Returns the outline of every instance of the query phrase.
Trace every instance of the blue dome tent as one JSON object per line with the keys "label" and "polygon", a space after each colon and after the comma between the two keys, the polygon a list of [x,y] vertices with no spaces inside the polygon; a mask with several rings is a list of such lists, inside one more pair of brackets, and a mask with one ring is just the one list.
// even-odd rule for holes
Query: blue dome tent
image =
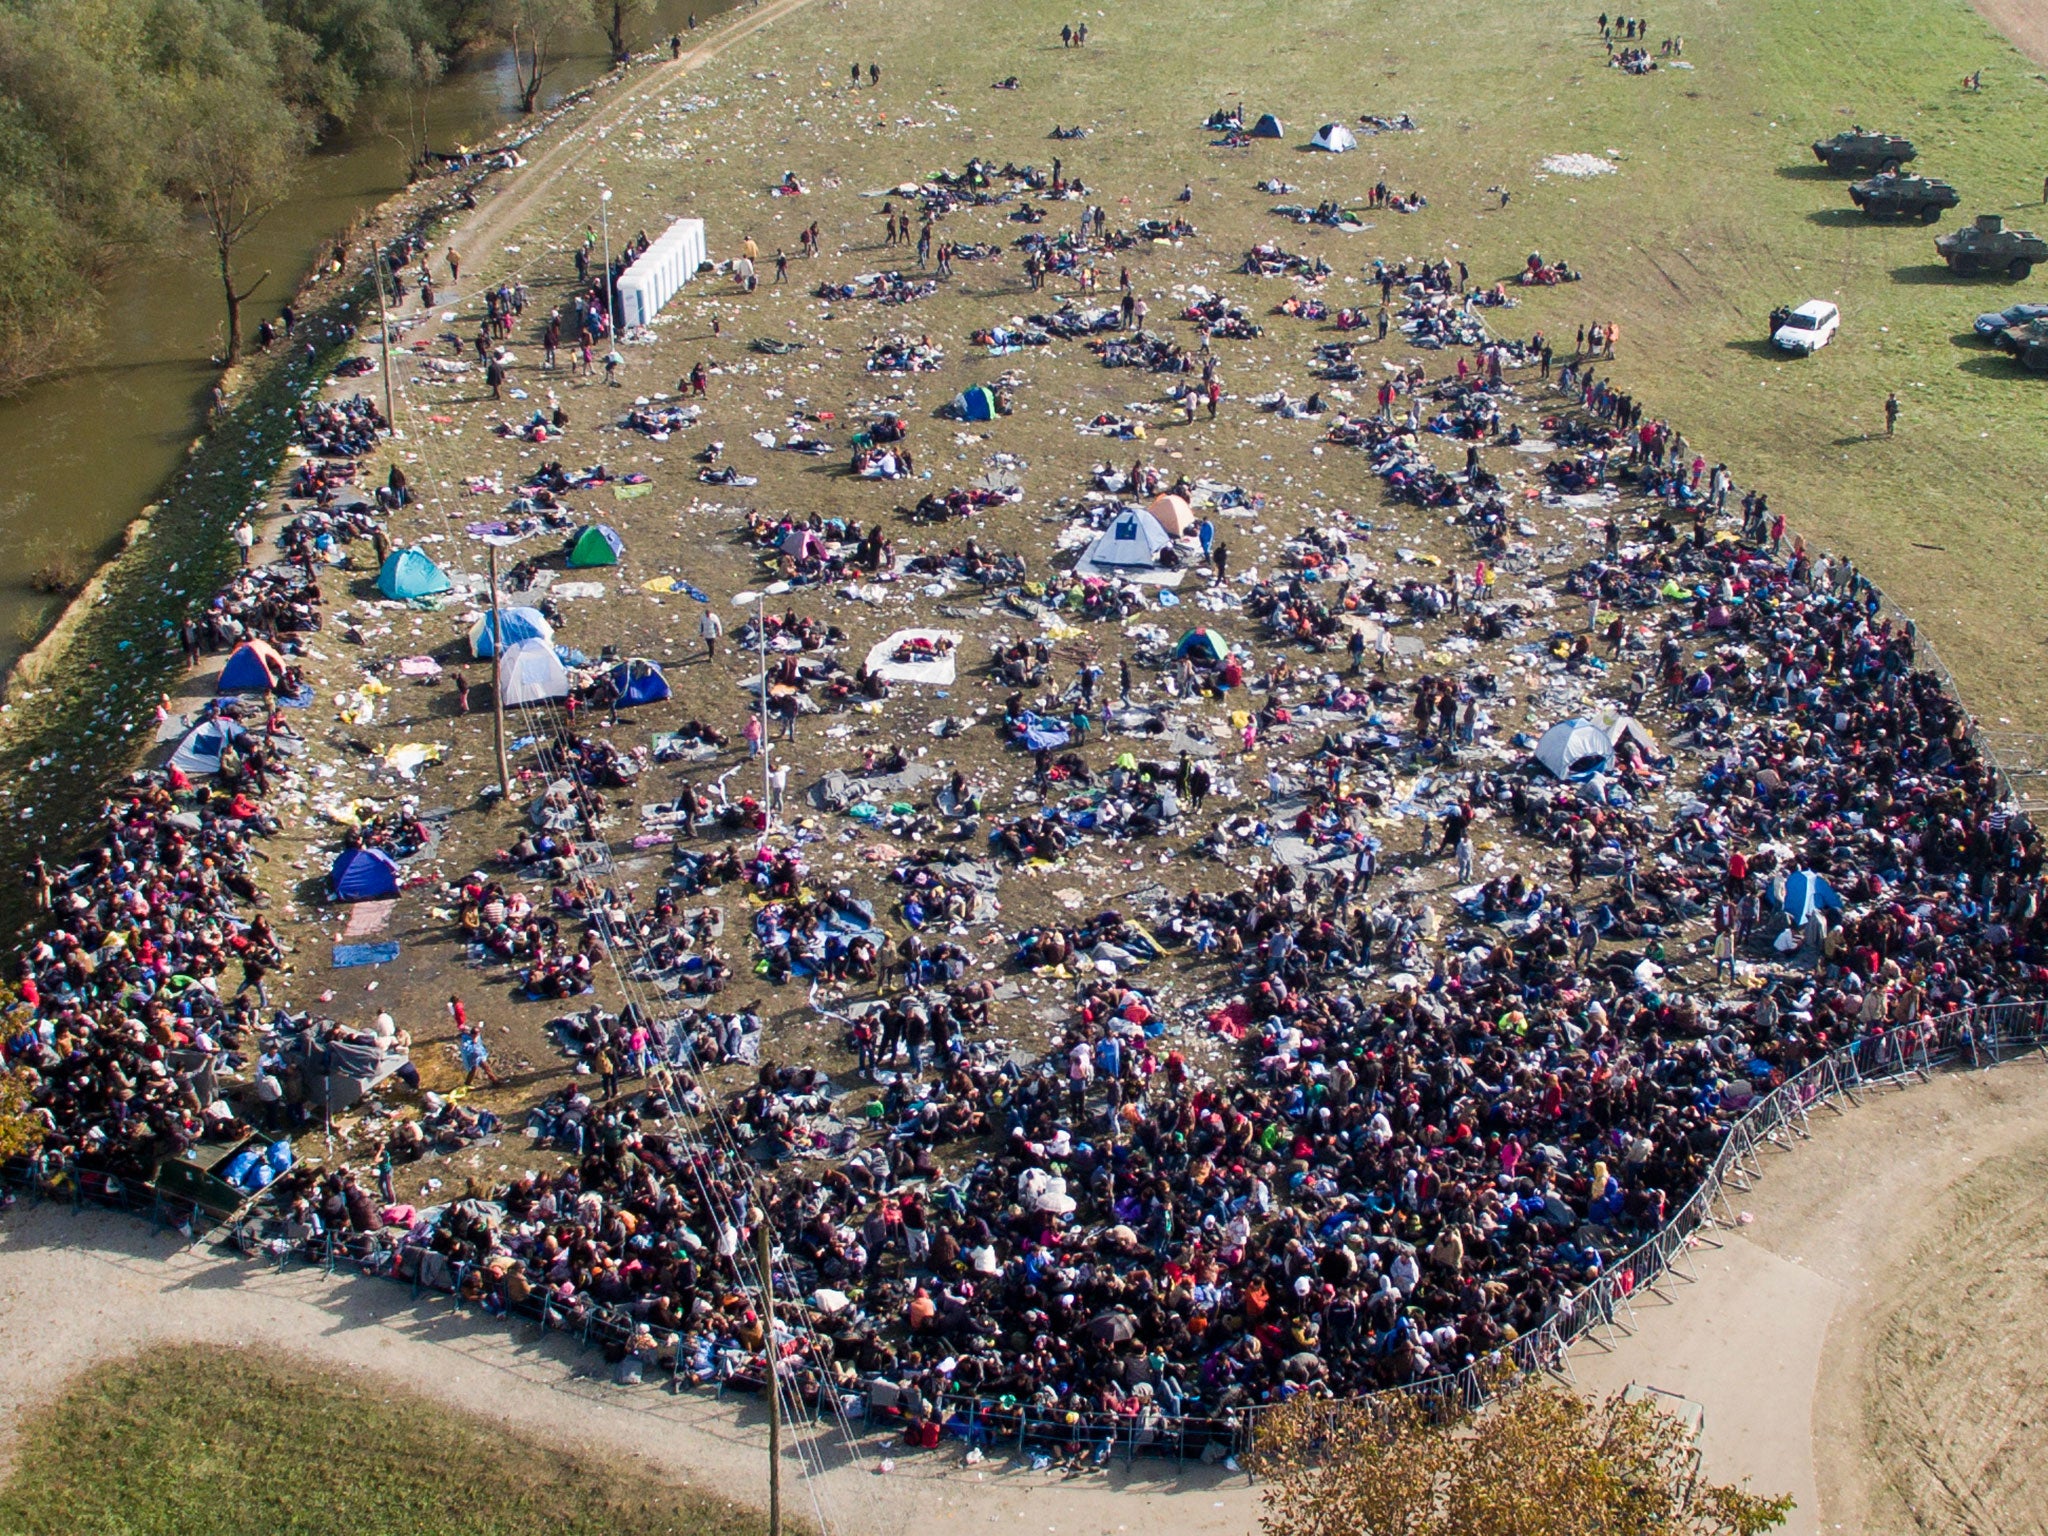
{"label": "blue dome tent", "polygon": [[469,639],[473,655],[480,659],[488,659],[494,654],[496,637],[501,635],[508,647],[528,639],[553,640],[552,624],[536,609],[522,606],[499,609],[495,615],[488,613],[472,628]]}
{"label": "blue dome tent", "polygon": [[287,669],[286,661],[275,648],[261,638],[243,642],[228,658],[216,682],[215,689],[220,693],[272,690],[280,684]]}
{"label": "blue dome tent", "polygon": [[1798,871],[1786,876],[1783,909],[1789,921],[1804,924],[1818,909],[1839,910],[1843,905],[1842,899],[1823,875],[1810,871]]}
{"label": "blue dome tent", "polygon": [[409,601],[451,591],[453,584],[443,570],[417,546],[391,552],[376,577],[376,587],[387,598],[398,601]]}
{"label": "blue dome tent", "polygon": [[334,899],[348,903],[392,897],[398,893],[401,882],[398,866],[383,851],[367,848],[347,848],[340,853],[331,865],[328,880]]}
{"label": "blue dome tent", "polygon": [[242,743],[248,734],[239,723],[226,719],[213,719],[201,723],[190,732],[170,757],[170,764],[188,775],[210,775],[220,770],[223,749],[230,743]]}
{"label": "blue dome tent", "polygon": [[665,701],[673,695],[659,664],[645,658],[631,658],[620,662],[609,671],[608,678],[619,693],[619,707],[633,707]]}

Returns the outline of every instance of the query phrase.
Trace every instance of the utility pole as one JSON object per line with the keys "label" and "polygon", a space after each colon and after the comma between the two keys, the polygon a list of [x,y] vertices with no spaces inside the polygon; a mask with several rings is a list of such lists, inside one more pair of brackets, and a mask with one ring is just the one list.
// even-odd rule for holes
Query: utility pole
{"label": "utility pole", "polygon": [[758,1258],[761,1276],[762,1317],[767,1368],[766,1387],[769,1421],[769,1536],[782,1536],[780,1501],[781,1417],[774,1323],[771,1220],[766,1199],[761,1199],[757,1223]]}
{"label": "utility pole", "polygon": [[382,246],[373,243],[374,268],[373,281],[377,295],[380,330],[381,362],[388,428],[393,437],[397,435],[395,412],[389,328],[385,291],[386,259]]}
{"label": "utility pole", "polygon": [[501,686],[501,661],[504,644],[504,635],[499,599],[496,544],[488,544],[487,548],[490,608],[488,633],[491,641],[491,681],[493,701],[496,764],[501,795],[509,802],[510,782],[506,742],[503,700]]}
{"label": "utility pole", "polygon": [[608,228],[608,208],[613,195],[611,189],[605,187],[600,194],[600,205],[604,247],[606,308],[611,335],[607,338],[611,346],[616,347],[618,343],[618,316]]}

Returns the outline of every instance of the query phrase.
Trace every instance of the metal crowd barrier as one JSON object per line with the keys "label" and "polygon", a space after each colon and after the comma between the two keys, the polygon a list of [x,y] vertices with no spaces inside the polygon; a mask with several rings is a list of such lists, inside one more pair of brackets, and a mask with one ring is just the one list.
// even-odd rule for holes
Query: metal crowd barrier
{"label": "metal crowd barrier", "polygon": [[[1332,1411],[1397,1393],[1470,1410],[1484,1404],[1500,1379],[1568,1369],[1566,1355],[1574,1344],[1603,1330],[1628,1331],[1631,1299],[1674,1273],[1691,1280],[1683,1267],[1686,1254],[1704,1228],[1733,1225],[1727,1190],[1747,1191],[1761,1174],[1760,1147],[1809,1136],[1809,1112],[1866,1089],[1927,1078],[1940,1066],[1988,1068],[2027,1054],[2048,1054],[2048,1003],[2007,1002],[1977,1005],[1859,1039],[1815,1060],[1757,1100],[1733,1121],[1701,1184],[1651,1236],[1606,1267],[1597,1281],[1566,1298],[1544,1325],[1460,1371],[1350,1399],[1331,1399]],[[1260,1423],[1278,1405],[1258,1405],[1241,1411],[1240,1455],[1255,1454]]]}
{"label": "metal crowd barrier", "polygon": [[[1572,1345],[1597,1333],[1629,1332],[1632,1298],[1675,1273],[1686,1279],[1685,1256],[1704,1229],[1734,1224],[1727,1191],[1747,1191],[1762,1172],[1761,1147],[1808,1137],[1810,1112],[1866,1090],[1925,1078],[1941,1067],[1989,1068],[2025,1054],[2048,1053],[2048,1003],[2008,1002],[1979,1005],[1858,1039],[1810,1063],[1757,1100],[1732,1122],[1701,1183],[1655,1233],[1607,1266],[1597,1281],[1566,1297],[1543,1325],[1457,1372],[1330,1403],[1331,1410],[1395,1396],[1422,1400],[1432,1413],[1474,1409],[1486,1402],[1501,1378],[1567,1370]],[[977,1446],[1133,1463],[1141,1456],[1204,1461],[1255,1454],[1260,1422],[1276,1405],[1245,1405],[1216,1416],[1200,1408],[1147,1426],[1120,1416],[1050,1412],[967,1394],[939,1398],[932,1415],[948,1432]],[[294,1237],[284,1232],[276,1212],[251,1206],[230,1223],[228,1237],[242,1253],[284,1269],[303,1264],[409,1286],[413,1295],[447,1294],[460,1306],[519,1319],[590,1349],[627,1344],[638,1326],[628,1311],[592,1302],[564,1308],[544,1284],[516,1305],[497,1292],[490,1303],[465,1301],[461,1292],[474,1266],[421,1247],[385,1248],[330,1231]],[[35,1200],[146,1215],[155,1230],[175,1228],[197,1239],[201,1213],[189,1204],[89,1167],[23,1157],[0,1164],[0,1179]],[[679,1360],[666,1371],[671,1391],[689,1384]],[[866,1414],[870,1427],[889,1425],[889,1411]],[[875,1382],[858,1390],[863,1403],[875,1400]],[[745,1391],[747,1379],[716,1384]]]}

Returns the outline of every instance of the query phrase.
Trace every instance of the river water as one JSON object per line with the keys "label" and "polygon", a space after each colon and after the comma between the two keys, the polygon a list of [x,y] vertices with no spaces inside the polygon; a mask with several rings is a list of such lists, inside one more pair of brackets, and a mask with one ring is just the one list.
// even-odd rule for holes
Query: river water
{"label": "river water", "polygon": [[[216,371],[210,361],[224,346],[223,302],[216,269],[196,248],[153,252],[118,275],[105,294],[103,345],[83,364],[0,403],[0,672],[53,620],[64,599],[34,591],[35,573],[59,565],[81,578],[113,547],[123,529],[166,482],[197,432]],[[404,188],[405,100],[393,93],[366,101],[351,125],[311,159],[293,193],[243,245],[236,260],[242,282],[269,268],[272,276],[243,313],[251,346],[258,322],[275,314],[299,276],[354,218]],[[518,116],[516,85],[509,57],[501,53],[463,58],[427,95],[428,144],[439,151],[478,142]],[[602,33],[575,34],[543,94],[550,103],[603,74],[609,61]],[[642,51],[681,28],[693,12],[702,24],[732,0],[659,0],[653,13],[632,18],[631,45]]]}

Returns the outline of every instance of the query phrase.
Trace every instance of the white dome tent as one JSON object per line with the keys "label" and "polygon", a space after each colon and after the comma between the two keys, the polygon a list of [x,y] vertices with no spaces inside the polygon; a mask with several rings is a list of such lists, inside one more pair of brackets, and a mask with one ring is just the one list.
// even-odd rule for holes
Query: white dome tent
{"label": "white dome tent", "polygon": [[1159,566],[1159,552],[1175,540],[1151,513],[1136,506],[1125,506],[1082,554],[1073,569],[1082,575],[1104,575],[1129,582],[1158,579],[1170,585],[1180,580],[1180,571],[1166,571]]}
{"label": "white dome tent", "polygon": [[507,647],[499,660],[501,701],[508,706],[521,706],[565,698],[571,690],[566,671],[549,642],[535,638],[520,641]]}
{"label": "white dome tent", "polygon": [[1322,126],[1310,141],[1310,148],[1339,154],[1357,148],[1356,138],[1345,125],[1333,122]]}
{"label": "white dome tent", "polygon": [[1538,741],[1534,751],[1536,762],[1558,779],[1585,778],[1606,768],[1612,762],[1612,744],[1606,731],[1592,721],[1573,717],[1551,726]]}

